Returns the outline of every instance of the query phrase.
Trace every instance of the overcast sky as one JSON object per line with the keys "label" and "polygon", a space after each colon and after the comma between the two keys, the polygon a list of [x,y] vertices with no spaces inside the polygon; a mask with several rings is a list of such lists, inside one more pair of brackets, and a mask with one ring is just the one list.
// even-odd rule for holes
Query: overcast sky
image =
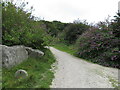
{"label": "overcast sky", "polygon": [[104,19],[108,17],[109,14],[112,18],[115,15],[118,10],[118,1],[120,1],[120,0],[22,0],[25,1],[29,2],[29,6],[33,6],[35,10],[32,14],[38,17],[44,18],[44,20],[53,21],[53,20],[57,20],[63,22],[72,22],[77,19],[79,18],[81,20],[87,20],[89,23],[92,22],[104,21]]}

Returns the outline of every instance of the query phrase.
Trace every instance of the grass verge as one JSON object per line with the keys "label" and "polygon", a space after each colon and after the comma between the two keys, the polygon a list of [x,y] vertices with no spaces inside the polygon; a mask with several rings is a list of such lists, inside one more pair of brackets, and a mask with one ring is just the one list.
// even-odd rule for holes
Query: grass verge
{"label": "grass verge", "polygon": [[[2,80],[3,78],[3,83],[2,87],[5,88],[50,88],[49,85],[50,87],[53,77],[54,79],[54,73],[49,69],[51,69],[51,65],[55,62],[55,59],[53,55],[49,50],[45,50],[45,55],[42,57],[38,59],[30,58],[22,63],[8,70],[8,69],[3,68],[3,76]],[[20,69],[23,69],[27,71],[28,73],[28,77],[24,79],[16,79],[14,76],[15,72]]]}
{"label": "grass verge", "polygon": [[64,52],[66,52],[74,56],[86,61],[90,63],[94,63],[89,60],[83,59],[79,57],[75,54],[76,52],[76,51],[72,45],[70,46],[66,45],[62,43],[58,44],[55,44],[51,47],[53,47]]}
{"label": "grass verge", "polygon": [[68,46],[64,44],[60,43],[62,44],[55,44],[53,47],[60,50],[68,53],[72,55],[76,54],[75,53],[75,51],[72,46]]}
{"label": "grass verge", "polygon": [[108,77],[108,78],[111,83],[114,88],[115,86],[115,90],[120,90],[120,85],[119,87],[120,82],[119,82],[113,78],[109,76]]}

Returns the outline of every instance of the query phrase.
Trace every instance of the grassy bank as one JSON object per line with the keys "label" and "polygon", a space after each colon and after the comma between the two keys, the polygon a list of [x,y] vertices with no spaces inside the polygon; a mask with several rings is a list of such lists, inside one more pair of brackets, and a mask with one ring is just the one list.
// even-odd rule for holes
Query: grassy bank
{"label": "grassy bank", "polygon": [[[73,46],[69,46],[62,43],[58,44],[54,44],[53,47],[64,52],[66,52],[76,57],[77,57],[76,53],[75,55],[76,51]],[[90,60],[82,59],[88,62],[92,63],[94,63],[90,61]],[[83,58],[78,57],[81,59]]]}
{"label": "grassy bank", "polygon": [[76,54],[75,53],[75,51],[73,47],[72,46],[68,46],[64,44],[60,43],[61,44],[57,44],[53,45],[53,47],[60,50],[68,53],[72,55]]}
{"label": "grassy bank", "polygon": [[[3,88],[49,88],[49,87],[51,84],[53,77],[54,79],[54,73],[49,69],[51,69],[51,65],[55,62],[55,59],[51,52],[49,50],[45,50],[45,55],[42,57],[38,59],[29,58],[29,59],[22,63],[17,66],[14,67],[9,70],[4,68],[3,69]],[[16,79],[14,76],[15,72],[20,69],[23,69],[27,71],[28,73],[28,77],[25,79]]]}

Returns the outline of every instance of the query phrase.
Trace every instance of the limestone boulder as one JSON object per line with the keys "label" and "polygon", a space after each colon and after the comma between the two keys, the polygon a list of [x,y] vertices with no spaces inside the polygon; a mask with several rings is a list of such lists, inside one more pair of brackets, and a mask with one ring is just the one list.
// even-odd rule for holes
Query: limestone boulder
{"label": "limestone boulder", "polygon": [[6,68],[10,68],[18,64],[19,64],[28,58],[28,53],[25,48],[24,46],[14,46],[10,47],[3,45],[0,46],[1,48],[2,46],[2,66]]}
{"label": "limestone boulder", "polygon": [[28,53],[28,56],[31,57],[36,58],[40,57],[44,55],[44,52],[41,51],[36,49],[33,49],[29,47],[25,47]]}
{"label": "limestone boulder", "polygon": [[24,61],[28,59],[28,57],[37,58],[42,56],[45,54],[41,51],[36,49],[33,49],[29,47],[21,46],[23,45],[13,46],[9,47],[4,45],[0,45],[0,65],[1,67],[10,68],[19,64]]}

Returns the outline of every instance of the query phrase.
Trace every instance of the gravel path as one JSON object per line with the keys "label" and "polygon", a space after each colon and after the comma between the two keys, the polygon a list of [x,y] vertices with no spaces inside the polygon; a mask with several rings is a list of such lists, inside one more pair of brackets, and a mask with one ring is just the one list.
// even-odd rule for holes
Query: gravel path
{"label": "gravel path", "polygon": [[118,80],[118,69],[104,67],[99,65],[90,63],[83,60],[79,58],[73,56],[65,52],[60,51],[52,47],[50,47],[50,49],[55,56],[57,60],[57,61],[54,65],[55,68],[57,68],[53,71],[55,71],[55,78],[52,83],[51,88],[113,88],[112,83],[114,82],[110,82],[111,79]]}

